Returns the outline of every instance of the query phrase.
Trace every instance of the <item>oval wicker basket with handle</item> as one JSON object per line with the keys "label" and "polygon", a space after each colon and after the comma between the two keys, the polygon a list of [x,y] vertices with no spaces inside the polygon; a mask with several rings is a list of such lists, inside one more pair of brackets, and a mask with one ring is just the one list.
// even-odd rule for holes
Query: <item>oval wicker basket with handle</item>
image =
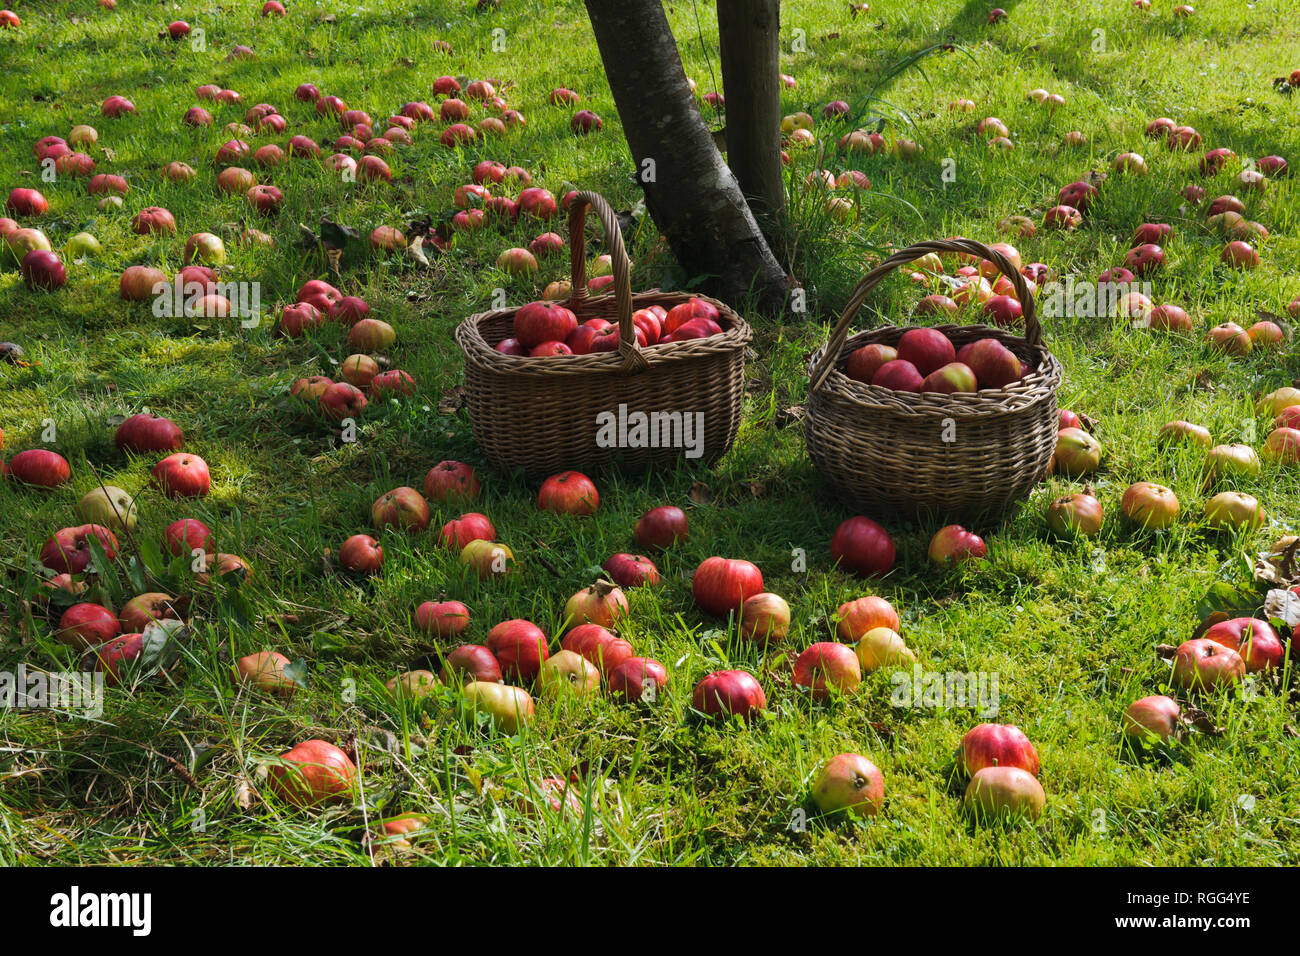
{"label": "oval wicker basket with handle", "polygon": [[[973,516],[998,512],[1022,497],[1046,474],[1055,448],[1058,425],[1056,394],[1062,379],[1062,366],[1044,345],[1033,297],[1019,271],[1003,255],[973,240],[953,239],[919,242],[883,260],[859,281],[825,347],[814,353],[809,364],[810,381],[804,425],[808,454],[818,470],[844,500],[860,511],[888,516],[896,513]],[[873,289],[895,268],[908,265],[928,253],[964,253],[993,262],[1013,284],[1023,312],[1025,336],[983,325],[937,327],[958,347],[983,338],[997,338],[1030,368],[1022,379],[1004,387],[954,394],[904,392],[858,382],[844,374],[846,355],[872,342],[895,346],[906,328],[888,325],[848,336],[848,326]]]}
{"label": "oval wicker basket with handle", "polygon": [[[617,351],[580,355],[541,357],[513,356],[496,351],[495,345],[513,335],[514,308],[475,314],[458,325],[456,338],[465,355],[466,402],[473,432],[487,462],[500,469],[522,469],[528,473],[552,473],[566,469],[597,471],[614,466],[630,471],[714,461],[725,453],[736,436],[742,410],[744,353],[752,334],[746,322],[724,303],[704,296],[653,291],[633,295],[630,285],[630,266],[614,211],[597,193],[580,192],[573,200],[569,214],[572,292],[565,304],[581,322],[595,317],[618,323],[620,340]],[[668,309],[697,297],[715,306],[723,332],[703,338],[639,347],[632,315],[635,310],[657,305]],[[590,296],[586,283],[584,216],[591,205],[601,224],[613,265],[613,295]]]}

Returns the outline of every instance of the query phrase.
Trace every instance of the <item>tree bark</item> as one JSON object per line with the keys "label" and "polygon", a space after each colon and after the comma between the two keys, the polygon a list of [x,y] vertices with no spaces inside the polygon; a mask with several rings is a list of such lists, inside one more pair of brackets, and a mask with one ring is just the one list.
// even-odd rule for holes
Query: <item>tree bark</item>
{"label": "tree bark", "polygon": [[784,213],[784,194],[780,153],[780,0],[717,0],[717,9],[726,116],[727,161],[770,245],[780,242],[780,228]]}
{"label": "tree bark", "polygon": [[647,209],[684,269],[704,278],[704,288],[735,308],[750,298],[760,310],[774,312],[784,307],[788,289],[786,274],[773,255],[730,167],[724,162],[702,118],[687,82],[675,41],[660,0],[585,0],[610,87],[645,195]]}

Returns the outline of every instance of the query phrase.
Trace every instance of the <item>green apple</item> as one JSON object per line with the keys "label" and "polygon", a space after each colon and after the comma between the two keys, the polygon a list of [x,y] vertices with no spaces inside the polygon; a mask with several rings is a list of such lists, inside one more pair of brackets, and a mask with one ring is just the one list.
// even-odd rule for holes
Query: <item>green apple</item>
{"label": "green apple", "polygon": [[65,249],[69,257],[74,258],[99,255],[103,251],[100,243],[91,233],[81,232],[68,239]]}
{"label": "green apple", "polygon": [[137,511],[135,503],[130,494],[121,488],[113,486],[102,486],[94,489],[81,498],[76,507],[76,513],[81,520],[89,523],[102,525],[111,529],[129,531],[134,530],[137,522]]}

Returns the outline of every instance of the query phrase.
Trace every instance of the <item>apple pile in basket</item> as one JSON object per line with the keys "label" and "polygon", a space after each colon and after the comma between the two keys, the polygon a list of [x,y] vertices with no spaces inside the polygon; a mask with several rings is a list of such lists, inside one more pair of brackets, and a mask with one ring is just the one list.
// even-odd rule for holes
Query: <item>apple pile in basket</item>
{"label": "apple pile in basket", "polygon": [[995,338],[983,338],[958,348],[941,332],[934,328],[918,327],[904,331],[896,347],[875,343],[858,348],[845,358],[845,374],[857,381],[898,391],[943,393],[971,393],[983,388],[994,389],[1003,388],[1026,376],[1030,370],[1012,351]]}
{"label": "apple pile in basket", "polygon": [[[513,318],[513,335],[497,344],[494,349],[505,354],[519,356],[547,356],[580,355],[618,350],[619,326],[601,318],[593,318],[580,323],[573,312],[559,303],[551,301],[535,301],[521,307]],[[663,342],[675,342],[708,337],[722,332],[717,309],[705,300],[694,298],[667,310],[657,305],[635,311],[632,316],[637,342],[643,348]]]}

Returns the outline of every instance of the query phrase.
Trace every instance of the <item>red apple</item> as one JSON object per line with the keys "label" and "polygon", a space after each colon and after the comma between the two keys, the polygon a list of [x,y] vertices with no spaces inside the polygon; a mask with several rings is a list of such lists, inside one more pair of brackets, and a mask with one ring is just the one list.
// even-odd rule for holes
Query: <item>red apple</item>
{"label": "red apple", "polygon": [[1102,455],[1101,445],[1091,434],[1079,428],[1067,428],[1058,431],[1057,443],[1053,458],[1054,466],[1061,473],[1072,476],[1091,474],[1099,468]]}
{"label": "red apple", "polygon": [[825,700],[835,693],[851,694],[861,682],[861,668],[857,657],[852,648],[844,644],[836,642],[820,642],[812,645],[800,654],[793,664],[793,683],[796,688],[807,689],[814,700]]}
{"label": "red apple", "polygon": [[835,619],[838,639],[847,643],[856,643],[867,633],[878,628],[884,628],[896,633],[900,628],[900,621],[897,613],[889,602],[877,596],[867,596],[843,603],[838,609]]}
{"label": "red apple", "polygon": [[956,360],[955,348],[949,339],[936,329],[921,327],[909,329],[902,334],[897,346],[897,357],[899,361],[911,363],[922,377]]}
{"label": "red apple", "polygon": [[919,371],[911,362],[899,358],[885,363],[878,369],[871,382],[872,385],[897,391],[921,392],[924,382],[924,378]]}
{"label": "red apple", "polygon": [[430,515],[428,504],[418,491],[405,485],[385,493],[373,503],[371,513],[372,522],[379,531],[389,526],[410,532],[422,531],[429,525]]}
{"label": "red apple", "polygon": [[1077,493],[1054,500],[1049,506],[1046,513],[1046,521],[1053,532],[1062,537],[1070,537],[1077,536],[1090,537],[1097,535],[1100,531],[1103,519],[1103,508],[1093,494]]}
{"label": "red apple", "polygon": [[118,448],[138,453],[179,450],[185,444],[182,430],[170,419],[150,413],[138,413],[127,418],[118,428],[115,434],[115,443]]}
{"label": "red apple", "polygon": [[177,557],[193,553],[193,549],[199,549],[206,553],[210,550],[213,543],[212,531],[202,521],[187,518],[178,520],[168,526],[164,535],[164,546],[168,553]]}
{"label": "red apple", "polygon": [[1143,527],[1160,529],[1169,527],[1176,523],[1180,508],[1179,502],[1173,491],[1164,486],[1149,482],[1138,482],[1128,487],[1121,498],[1121,511],[1130,521]]}
{"label": "red apple", "polygon": [[1202,638],[1217,643],[1235,652],[1243,658],[1247,672],[1257,672],[1272,667],[1281,666],[1285,653],[1283,645],[1277,633],[1266,621],[1248,617],[1240,617],[1214,624],[1202,634]]}
{"label": "red apple", "polygon": [[1024,733],[1016,725],[1006,724],[982,723],[973,728],[963,737],[961,746],[964,769],[972,776],[987,766],[1015,767],[1035,776],[1039,773],[1039,759],[1035,749]]}
{"label": "red apple", "polygon": [[763,578],[760,570],[751,562],[741,559],[730,559],[714,556],[703,561],[696,570],[692,582],[692,592],[696,604],[707,613],[722,617],[733,611],[740,612],[746,600],[763,591]]}
{"label": "red apple", "polygon": [[151,483],[165,495],[172,498],[194,498],[207,496],[211,483],[209,469],[204,460],[195,455],[181,452],[167,456],[155,465],[151,472]]}
{"label": "red apple", "polygon": [[495,541],[496,531],[491,521],[482,513],[468,513],[447,522],[441,530],[440,541],[443,546],[462,551],[471,541]]}
{"label": "red apple", "polygon": [[431,636],[439,638],[456,637],[466,630],[470,623],[470,611],[464,604],[458,601],[435,602],[427,601],[419,605],[414,613],[414,621],[416,628]]}
{"label": "red apple", "polygon": [[1246,671],[1245,663],[1237,651],[1205,637],[1186,641],[1177,648],[1170,680],[1174,685],[1184,690],[1200,689],[1211,690],[1235,684],[1244,678]]}
{"label": "red apple", "polygon": [[874,817],[884,808],[884,778],[877,767],[863,755],[854,753],[843,753],[834,757],[822,768],[813,784],[812,797],[819,811],[824,814],[844,813],[863,818]]}
{"label": "red apple", "polygon": [[637,520],[633,533],[634,540],[643,547],[656,550],[664,550],[688,538],[689,524],[684,510],[674,506],[660,506],[652,509]]}
{"label": "red apple", "polygon": [[1045,804],[1045,795],[1040,783],[1034,776],[1016,767],[995,766],[982,769],[971,778],[964,796],[964,804],[977,818],[1022,817],[1038,819]]}
{"label": "red apple", "polygon": [[31,449],[16,454],[9,464],[9,469],[15,479],[24,484],[47,488],[55,488],[67,482],[71,476],[70,465],[64,457],[54,452],[44,449]]}
{"label": "red apple", "polygon": [[561,643],[561,648],[577,654],[595,666],[602,674],[609,675],[623,663],[635,655],[635,650],[629,642],[618,637],[602,625],[594,623],[585,623],[574,627],[567,632]]}
{"label": "red apple", "polygon": [[52,251],[38,250],[31,250],[22,257],[20,264],[20,273],[29,288],[51,291],[62,287],[66,282],[66,270],[60,259]]}
{"label": "red apple", "polygon": [[1165,741],[1177,734],[1180,724],[1181,711],[1176,701],[1169,697],[1161,695],[1154,695],[1139,699],[1129,706],[1125,712],[1123,724],[1125,734],[1131,737],[1142,738],[1152,734]]}
{"label": "red apple", "polygon": [[453,686],[475,681],[498,683],[503,679],[501,667],[495,656],[487,647],[480,645],[462,645],[455,648],[444,657],[442,673],[444,682]]}
{"label": "red apple", "polygon": [[1022,368],[1019,358],[997,339],[986,338],[977,340],[963,347],[958,354],[957,361],[966,364],[975,375],[980,386],[984,388],[1000,389],[1022,378]]}
{"label": "red apple", "polygon": [[120,632],[119,622],[116,616],[107,608],[95,603],[78,603],[67,608],[61,616],[55,636],[61,643],[79,649],[83,649],[106,643],[116,637]]}
{"label": "red apple", "polygon": [[357,534],[346,539],[340,547],[338,553],[338,559],[341,566],[347,570],[370,574],[377,572],[383,564],[383,549],[373,537],[363,534]]}
{"label": "red apple", "polygon": [[503,676],[523,681],[530,681],[536,678],[543,662],[549,656],[546,634],[533,623],[522,619],[513,619],[501,623],[492,628],[487,637],[487,646],[499,662]]}
{"label": "red apple", "polygon": [[931,539],[928,550],[928,556],[932,563],[943,566],[949,566],[986,557],[987,549],[983,539],[959,525],[948,525],[938,531]]}
{"label": "red apple", "polygon": [[851,378],[864,383],[870,384],[875,375],[883,365],[898,358],[897,350],[893,347],[877,343],[873,343],[857,349],[850,353],[845,361],[845,373]]}
{"label": "red apple", "polygon": [[116,556],[118,545],[117,539],[109,529],[99,525],[87,524],[60,529],[45,542],[39,556],[43,565],[57,573],[80,574],[90,565],[93,555],[89,543],[92,538],[98,541],[110,561]]}
{"label": "red apple", "polygon": [[575,471],[566,471],[550,477],[543,482],[538,497],[538,506],[541,510],[581,516],[588,516],[595,513],[599,504],[599,495],[596,487],[592,481],[584,475]]}
{"label": "red apple", "polygon": [[667,685],[668,681],[667,671],[659,661],[644,657],[629,657],[608,672],[608,689],[611,697],[628,699],[634,701],[644,700],[650,702],[657,698],[659,691]]}
{"label": "red apple", "polygon": [[695,687],[692,696],[692,707],[710,717],[721,720],[733,715],[751,719],[766,708],[766,699],[761,685],[750,673],[739,670],[724,670],[707,674]]}
{"label": "red apple", "polygon": [[326,803],[346,801],[350,796],[357,777],[357,769],[346,753],[330,743],[314,739],[301,742],[279,757],[278,762],[269,767],[268,788],[286,802],[302,807],[315,807]]}
{"label": "red apple", "polygon": [[627,588],[643,586],[653,586],[660,583],[660,575],[653,562],[647,557],[625,553],[616,553],[606,560],[601,566],[618,586]]}
{"label": "red apple", "polygon": [[514,337],[525,347],[530,349],[549,341],[564,341],[577,327],[577,319],[573,312],[557,303],[548,301],[536,301],[523,306],[516,312],[513,322]]}
{"label": "red apple", "polygon": [[887,531],[875,521],[858,515],[846,520],[837,528],[830,545],[832,559],[842,567],[863,576],[884,576],[892,568],[895,557],[895,545]]}

